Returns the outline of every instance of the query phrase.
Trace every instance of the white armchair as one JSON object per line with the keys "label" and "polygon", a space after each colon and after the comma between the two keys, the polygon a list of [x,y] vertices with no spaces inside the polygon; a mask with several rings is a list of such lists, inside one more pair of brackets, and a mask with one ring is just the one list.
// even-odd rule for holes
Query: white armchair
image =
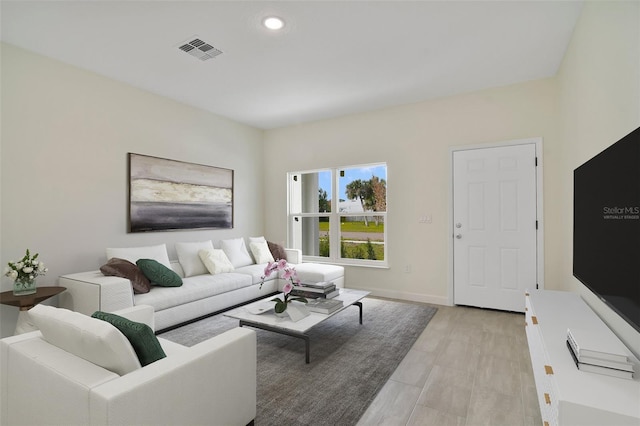
{"label": "white armchair", "polygon": [[[0,424],[11,425],[214,425],[246,425],[252,423],[256,413],[256,332],[243,328],[236,328],[192,347],[185,347],[161,338],[158,339],[167,357],[121,376],[47,342],[40,330],[0,340],[0,398],[2,402]],[[153,317],[153,308],[142,306],[117,313],[134,321],[148,323]]]}

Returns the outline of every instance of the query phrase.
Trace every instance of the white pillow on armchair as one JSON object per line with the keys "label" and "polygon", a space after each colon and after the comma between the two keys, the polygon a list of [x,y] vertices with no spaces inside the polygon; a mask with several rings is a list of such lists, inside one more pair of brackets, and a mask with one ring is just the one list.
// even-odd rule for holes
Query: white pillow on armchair
{"label": "white pillow on armchair", "polygon": [[65,309],[39,304],[29,310],[29,314],[47,342],[77,356],[122,376],[142,367],[132,346],[125,336],[115,327],[107,322]]}

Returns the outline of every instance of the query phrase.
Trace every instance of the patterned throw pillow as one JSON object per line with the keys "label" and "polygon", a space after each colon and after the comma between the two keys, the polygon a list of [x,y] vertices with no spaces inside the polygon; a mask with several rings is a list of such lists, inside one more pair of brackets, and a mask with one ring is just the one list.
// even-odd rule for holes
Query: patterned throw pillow
{"label": "patterned throw pillow", "polygon": [[117,328],[129,341],[139,359],[141,366],[147,365],[158,360],[167,357],[153,331],[147,324],[135,322],[115,314],[97,311],[91,317],[108,322]]}
{"label": "patterned throw pillow", "polygon": [[249,246],[252,253],[257,264],[261,264],[274,261],[274,258],[270,250],[266,241],[261,242],[250,242]]}
{"label": "patterned throw pillow", "polygon": [[139,259],[136,263],[144,275],[148,278],[152,285],[167,287],[180,287],[183,283],[181,277],[173,271],[157,261],[150,259]]}
{"label": "patterned throw pillow", "polygon": [[105,264],[100,267],[100,271],[106,276],[115,276],[125,278],[130,280],[132,285],[133,291],[137,294],[150,292],[151,284],[147,278],[142,272],[139,267],[127,260],[119,258],[112,258]]}
{"label": "patterned throw pillow", "polygon": [[216,274],[233,272],[234,268],[223,250],[219,249],[212,249],[208,250],[200,250],[198,254],[200,258],[206,267],[210,274],[214,275]]}

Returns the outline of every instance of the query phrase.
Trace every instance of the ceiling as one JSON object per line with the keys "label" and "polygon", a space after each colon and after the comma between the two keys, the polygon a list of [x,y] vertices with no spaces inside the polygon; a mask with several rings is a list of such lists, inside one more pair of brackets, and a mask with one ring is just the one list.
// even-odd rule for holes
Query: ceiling
{"label": "ceiling", "polygon": [[[268,129],[378,109],[552,76],[557,73],[582,7],[583,1],[189,1],[4,1],[0,2],[1,36],[3,41],[257,128]],[[203,61],[180,51],[177,47],[196,36],[224,53],[212,59]],[[287,23],[281,32],[273,32],[260,25],[266,15],[279,15]]]}

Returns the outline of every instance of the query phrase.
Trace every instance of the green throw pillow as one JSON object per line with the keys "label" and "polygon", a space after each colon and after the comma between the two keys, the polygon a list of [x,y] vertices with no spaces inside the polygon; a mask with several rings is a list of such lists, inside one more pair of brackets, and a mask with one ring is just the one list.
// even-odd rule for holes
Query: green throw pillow
{"label": "green throw pillow", "polygon": [[183,283],[181,277],[173,271],[155,260],[149,259],[139,259],[136,263],[142,272],[149,280],[154,285],[168,287],[180,287]]}
{"label": "green throw pillow", "polygon": [[130,342],[138,358],[140,363],[143,367],[158,360],[167,357],[152,329],[147,325],[143,323],[134,322],[115,314],[97,311],[91,316],[110,323],[118,329]]}

